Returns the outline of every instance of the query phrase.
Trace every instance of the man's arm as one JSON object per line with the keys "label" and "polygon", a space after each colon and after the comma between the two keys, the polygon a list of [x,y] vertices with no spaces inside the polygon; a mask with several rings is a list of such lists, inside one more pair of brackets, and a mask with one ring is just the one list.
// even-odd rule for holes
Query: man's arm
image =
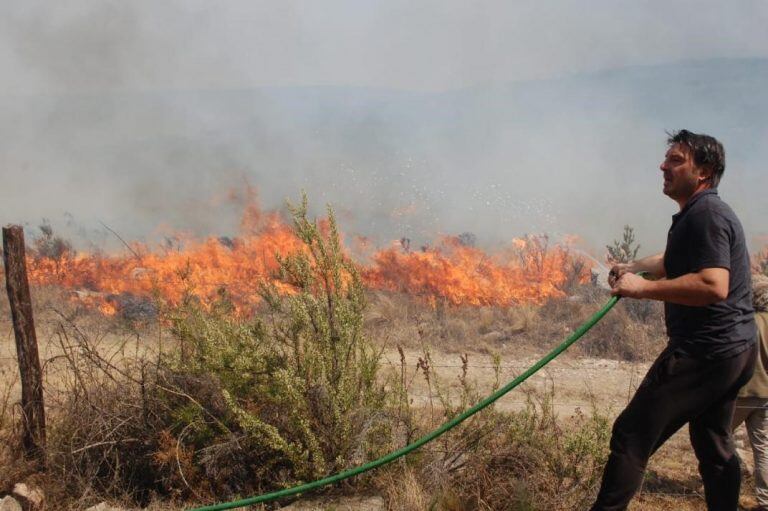
{"label": "man's arm", "polygon": [[617,280],[612,288],[612,294],[634,298],[644,298],[691,306],[706,306],[726,299],[729,291],[729,270],[722,268],[705,268],[695,273],[689,273],[673,279],[666,280],[650,281],[631,273],[626,273]]}
{"label": "man's arm", "polygon": [[666,277],[666,273],[664,265],[664,253],[660,253],[655,255],[649,256],[639,260],[629,263],[629,272],[634,273],[647,272],[649,276],[655,279],[660,279]]}

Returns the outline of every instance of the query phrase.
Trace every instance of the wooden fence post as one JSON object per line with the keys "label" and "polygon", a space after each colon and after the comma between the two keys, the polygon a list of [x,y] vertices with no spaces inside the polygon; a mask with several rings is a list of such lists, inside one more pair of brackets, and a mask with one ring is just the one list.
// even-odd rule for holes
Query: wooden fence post
{"label": "wooden fence post", "polygon": [[22,413],[23,431],[22,444],[25,454],[30,458],[34,458],[44,463],[46,439],[42,376],[38,353],[38,348],[32,312],[32,306],[26,269],[24,236],[22,226],[12,226],[3,227],[3,255],[7,290],[15,335],[17,355],[22,385]]}

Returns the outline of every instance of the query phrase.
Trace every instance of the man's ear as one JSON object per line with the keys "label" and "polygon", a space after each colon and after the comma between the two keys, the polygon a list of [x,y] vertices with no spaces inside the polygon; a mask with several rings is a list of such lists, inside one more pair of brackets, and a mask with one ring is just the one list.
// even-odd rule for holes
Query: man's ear
{"label": "man's ear", "polygon": [[700,172],[698,178],[698,182],[711,182],[713,175],[713,169],[709,166],[700,167]]}

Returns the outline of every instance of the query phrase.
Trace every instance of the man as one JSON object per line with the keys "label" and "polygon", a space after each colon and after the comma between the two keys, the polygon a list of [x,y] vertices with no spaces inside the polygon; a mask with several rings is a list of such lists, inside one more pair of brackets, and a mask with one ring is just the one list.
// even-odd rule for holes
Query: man
{"label": "man", "polygon": [[[628,405],[615,422],[601,488],[592,511],[624,510],[640,486],[648,459],[670,436],[687,423],[704,484],[707,507],[711,511],[736,511],[740,484],[740,470],[730,431],[737,391],[750,379],[754,363],[755,326],[751,301],[750,263],[741,225],[731,208],[718,197],[717,187],[726,165],[723,146],[712,137],[682,130],[669,136],[666,156],[660,167],[663,173],[663,192],[678,203],[680,210],[673,218],[664,253],[631,263],[614,266],[609,277],[612,293],[619,296],[665,301],[665,316],[669,343],[653,364]],[[655,280],[647,280],[634,273],[645,271]]]}
{"label": "man", "polygon": [[746,427],[753,452],[754,464],[755,487],[758,506],[755,511],[768,511],[768,276],[757,274],[752,277],[753,285],[753,305],[756,313],[755,317],[758,329],[758,347],[754,373],[751,379],[739,392],[735,407],[732,429],[735,430],[742,422],[746,422]]}

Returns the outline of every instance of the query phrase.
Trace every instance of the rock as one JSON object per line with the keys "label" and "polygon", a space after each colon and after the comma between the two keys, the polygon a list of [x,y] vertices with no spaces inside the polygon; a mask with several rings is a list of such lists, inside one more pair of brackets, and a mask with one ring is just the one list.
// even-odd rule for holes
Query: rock
{"label": "rock", "polygon": [[33,508],[37,508],[42,506],[44,499],[43,491],[38,488],[32,487],[31,489],[26,483],[17,483],[14,487],[12,492],[15,496],[23,499]]}
{"label": "rock", "polygon": [[102,298],[106,296],[106,293],[99,292],[93,291],[86,289],[77,289],[70,292],[75,297],[82,300],[87,300],[93,298]]}
{"label": "rock", "polygon": [[10,496],[6,496],[0,500],[0,511],[22,511],[22,507],[14,498]]}
{"label": "rock", "polygon": [[279,508],[282,511],[326,511],[329,509],[336,511],[384,511],[386,507],[383,497],[378,496],[356,497],[319,498],[315,499],[302,499],[287,506]]}

